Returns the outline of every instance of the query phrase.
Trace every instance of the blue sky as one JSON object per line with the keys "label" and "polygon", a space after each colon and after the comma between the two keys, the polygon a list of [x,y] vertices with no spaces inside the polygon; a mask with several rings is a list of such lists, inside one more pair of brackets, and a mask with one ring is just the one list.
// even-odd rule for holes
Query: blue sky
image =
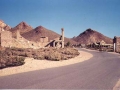
{"label": "blue sky", "polygon": [[120,36],[120,0],[0,0],[0,19],[4,21],[7,24],[13,27],[14,27],[22,21],[24,21],[30,25],[34,28],[41,25],[60,34],[61,34],[61,28],[64,27],[65,31],[65,36],[71,38],[78,35],[82,32],[89,28],[91,28],[107,36],[112,38],[115,36]]}

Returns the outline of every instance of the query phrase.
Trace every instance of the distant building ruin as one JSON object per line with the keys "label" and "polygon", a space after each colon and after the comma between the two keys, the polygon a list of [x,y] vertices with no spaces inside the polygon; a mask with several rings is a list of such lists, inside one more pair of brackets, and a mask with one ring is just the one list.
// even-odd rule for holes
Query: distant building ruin
{"label": "distant building ruin", "polygon": [[106,44],[106,43],[104,40],[100,40],[102,41],[91,43],[93,44],[89,44],[88,43],[87,48],[89,48],[101,51],[113,51],[113,44]]}
{"label": "distant building ruin", "polygon": [[116,35],[113,40],[114,52],[120,52],[120,37],[116,37]]}
{"label": "distant building ruin", "polygon": [[62,34],[62,36],[56,40],[53,41],[53,47],[55,47],[59,48],[61,48],[59,47],[64,48],[64,30],[65,29],[61,28]]}
{"label": "distant building ruin", "polygon": [[40,37],[40,41],[41,43],[45,43],[48,42],[48,37]]}

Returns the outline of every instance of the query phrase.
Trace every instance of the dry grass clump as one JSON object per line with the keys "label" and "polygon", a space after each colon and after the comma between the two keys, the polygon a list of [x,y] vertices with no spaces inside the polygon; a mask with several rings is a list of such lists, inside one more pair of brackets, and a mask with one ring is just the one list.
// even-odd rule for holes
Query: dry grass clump
{"label": "dry grass clump", "polygon": [[0,54],[1,55],[0,60],[0,68],[8,67],[11,66],[15,66],[22,65],[26,62],[24,62],[25,57],[29,57],[40,60],[45,60],[43,59],[50,60],[58,61],[61,60],[67,60],[71,58],[73,58],[79,55],[79,53],[76,49],[70,48],[65,48],[63,49],[59,48],[61,49],[53,48],[48,48],[42,49],[44,48],[39,49],[35,49],[27,48],[29,49],[15,48],[4,48],[0,50],[1,51]]}
{"label": "dry grass clump", "polygon": [[48,56],[44,58],[48,60],[53,60],[57,61],[62,60],[67,60],[71,58],[73,58],[79,55],[79,54],[78,50],[72,48],[68,48],[60,49],[62,48],[58,49],[53,48],[49,49],[48,53],[47,51],[46,53],[46,56]]}
{"label": "dry grass clump", "polygon": [[64,48],[66,49],[63,49],[60,51],[64,54],[71,55],[79,55],[79,54],[78,50],[71,48]]}
{"label": "dry grass clump", "polygon": [[51,52],[47,52],[45,55],[45,59],[50,60],[58,61],[62,59],[62,56],[60,52],[56,51],[49,51]]}
{"label": "dry grass clump", "polygon": [[11,50],[13,49],[7,48],[3,48],[1,49],[0,50],[0,69],[3,68],[7,67],[16,66],[22,65],[26,62],[24,62],[25,58],[26,57],[18,56],[17,52],[13,51]]}

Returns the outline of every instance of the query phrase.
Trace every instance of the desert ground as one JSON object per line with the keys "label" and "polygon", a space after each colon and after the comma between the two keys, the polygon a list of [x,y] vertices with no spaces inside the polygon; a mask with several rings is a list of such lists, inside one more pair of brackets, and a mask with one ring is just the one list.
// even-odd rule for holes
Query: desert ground
{"label": "desert ground", "polygon": [[[87,60],[88,60],[93,57],[93,55],[87,52],[82,51],[78,51],[80,52],[80,55],[74,58],[68,60],[56,61],[43,60],[39,60],[31,58],[26,58],[25,60],[25,64],[21,66],[13,67],[5,68],[0,70],[0,76],[5,76],[21,73],[28,72],[30,71],[41,70],[45,69],[50,68],[60,67],[74,64],[86,61]],[[119,90],[120,86],[120,80],[119,80],[114,87],[113,90]],[[91,50],[85,49],[88,51],[93,51],[95,50]],[[116,54],[118,53],[113,53],[113,52],[110,54]],[[96,51],[94,52],[98,52],[100,51]]]}
{"label": "desert ground", "polygon": [[26,58],[25,60],[25,64],[21,66],[13,67],[11,67],[3,69],[0,70],[0,76],[5,76],[15,74],[27,72],[31,71],[44,69],[58,67],[69,65],[82,62],[86,60],[88,60],[93,57],[93,55],[89,53],[83,51],[79,51],[80,53],[80,55],[74,58],[67,60],[55,61],[41,60],[37,60],[36,58],[36,60],[32,58]]}

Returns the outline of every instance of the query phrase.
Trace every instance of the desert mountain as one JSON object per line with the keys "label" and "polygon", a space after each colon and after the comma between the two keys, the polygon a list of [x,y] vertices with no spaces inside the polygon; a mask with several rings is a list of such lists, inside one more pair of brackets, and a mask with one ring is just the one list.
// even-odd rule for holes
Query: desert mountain
{"label": "desert mountain", "polygon": [[33,29],[31,26],[24,22],[19,23],[16,27],[15,27],[10,30],[10,31],[14,32],[18,30],[19,30],[21,34],[28,32]]}
{"label": "desert mountain", "polygon": [[[39,26],[34,29],[28,32],[22,34],[23,37],[31,41],[39,41],[40,39],[40,37],[48,37],[49,39],[49,41],[59,37],[61,36],[55,32],[51,30],[49,30],[42,26]],[[65,38],[65,42],[69,42],[68,41],[72,43],[77,43],[75,41],[68,38]]]}
{"label": "desert mountain", "polygon": [[79,35],[77,37],[71,38],[77,42],[81,43],[82,44],[88,44],[96,42],[98,42],[102,41],[102,40],[108,44],[111,44],[112,43],[112,39],[108,37],[107,37],[100,33],[96,31],[91,29],[87,29],[87,30],[83,32]]}
{"label": "desert mountain", "polygon": [[4,29],[5,30],[10,30],[12,28],[10,26],[4,23],[4,21],[0,20],[0,27]]}

